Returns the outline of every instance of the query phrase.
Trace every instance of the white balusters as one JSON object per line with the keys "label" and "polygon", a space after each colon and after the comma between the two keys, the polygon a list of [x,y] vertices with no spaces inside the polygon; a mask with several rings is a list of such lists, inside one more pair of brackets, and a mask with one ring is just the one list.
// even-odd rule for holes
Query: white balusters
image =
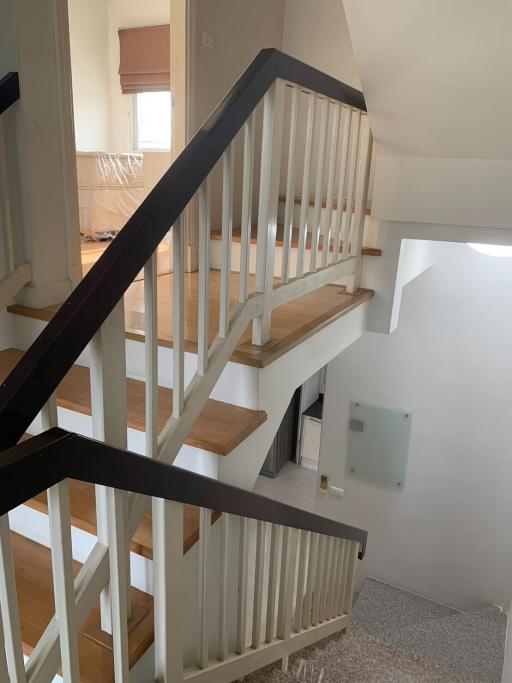
{"label": "white balusters", "polygon": [[5,642],[3,628],[2,620],[0,618],[0,680],[5,681],[9,681],[9,674],[6,655]]}
{"label": "white balusters", "polygon": [[343,217],[348,161],[350,146],[350,139],[352,119],[351,109],[342,106],[342,115],[341,138],[339,144],[340,153],[339,158],[337,199],[337,203],[335,217],[335,226],[333,244],[333,253],[332,262],[335,263],[340,259],[341,227]]}
{"label": "white balusters", "polygon": [[232,142],[224,153],[222,162],[223,172],[222,214],[221,267],[220,304],[219,327],[219,337],[226,337],[229,331],[230,315],[231,280],[231,260],[233,216],[234,151],[234,142]]}
{"label": "white balusters", "polygon": [[284,527],[283,531],[280,582],[278,611],[277,634],[278,638],[285,640],[290,637],[291,627],[291,619],[294,584],[297,555],[297,531],[289,527]]}
{"label": "white balusters", "polygon": [[184,577],[183,564],[183,503],[153,498],[153,542],[154,588],[155,650],[155,683],[180,683],[183,679],[183,637],[184,603],[183,588]]}
{"label": "white balusters", "polygon": [[305,595],[303,613],[303,626],[305,629],[309,628],[312,622],[313,594],[315,590],[317,569],[319,541],[319,534],[313,532],[310,539],[309,550],[308,569],[306,593]]}
{"label": "white balusters", "polygon": [[276,236],[282,138],[283,108],[284,93],[282,83],[277,79],[264,96],[260,184],[259,197],[256,274],[256,292],[263,294],[263,314],[254,319],[253,328],[253,343],[260,346],[270,341],[271,311],[270,301],[273,289],[275,246]]}
{"label": "white balusters", "polygon": [[225,660],[228,654],[228,602],[230,604],[228,586],[228,566],[229,550],[230,518],[229,514],[224,513],[221,518],[220,568],[219,611],[219,630],[218,657],[221,661]]}
{"label": "white balusters", "polygon": [[209,175],[199,188],[199,278],[198,301],[198,374],[203,375],[206,371],[208,363],[209,339],[209,293],[210,271],[210,214],[211,196],[210,177]]}
{"label": "white balusters", "polygon": [[328,595],[330,590],[331,580],[332,545],[334,540],[331,536],[326,539],[325,562],[322,580],[322,589],[320,597],[319,620],[321,622],[325,621],[326,617],[326,612],[328,599]]}
{"label": "white balusters", "polygon": [[292,87],[289,136],[287,174],[286,195],[285,213],[283,229],[283,250],[282,261],[281,282],[286,283],[289,279],[290,257],[295,199],[295,161],[297,142],[297,127],[300,90],[296,87]]}
{"label": "white balusters", "polygon": [[314,206],[314,211],[312,221],[312,235],[309,271],[314,272],[317,270],[317,261],[320,230],[321,214],[323,199],[323,184],[325,161],[325,152],[327,137],[328,111],[328,100],[324,98],[321,102],[321,109],[316,168],[316,174]]}
{"label": "white balusters", "polygon": [[282,530],[279,525],[271,524],[270,558],[267,600],[266,631],[266,642],[269,643],[273,641],[275,637],[275,620],[277,607],[278,583],[279,547],[279,538]]}
{"label": "white balusters", "polygon": [[[127,448],[127,413],[124,302],[122,298],[94,337],[90,344],[91,358],[91,399],[93,430],[93,437],[122,449]],[[124,532],[124,518],[127,513],[127,496],[110,490],[103,486],[96,486],[96,506],[98,541],[109,546],[115,546],[115,552],[110,554],[110,569],[118,575],[116,580],[111,579],[109,586],[101,593],[101,628],[108,633],[113,633],[112,619],[119,616],[111,609],[110,594],[113,585],[124,586],[125,595],[116,599],[128,615],[130,611],[129,592],[130,581],[129,548]],[[121,514],[123,519],[108,519],[111,514]],[[116,568],[112,563],[114,554],[121,564]],[[124,636],[118,632],[118,643],[121,648]],[[128,628],[118,621],[118,630]],[[123,502],[116,500],[120,497]]]}
{"label": "white balusters", "polygon": [[361,261],[361,252],[365,219],[366,206],[370,173],[372,150],[372,137],[368,122],[368,118],[366,115],[362,117],[361,128],[361,141],[359,153],[359,162],[357,174],[355,205],[351,227],[350,244],[350,254],[357,259],[357,267],[353,274],[350,275],[347,281],[347,292],[353,292],[357,291],[359,284]]}
{"label": "white balusters", "polygon": [[255,129],[256,125],[255,120],[255,113],[252,113],[244,126],[244,145],[242,199],[241,224],[240,278],[239,291],[239,303],[245,302],[248,292],[249,263],[252,226],[253,175],[254,169],[254,149]]}
{"label": "white balusters", "polygon": [[17,596],[12,549],[8,516],[4,515],[0,519],[0,604],[6,649],[6,655],[9,673],[11,678],[11,683],[25,683],[26,679],[23,655],[23,650]]}
{"label": "white balusters", "polygon": [[200,508],[199,545],[199,572],[198,595],[198,617],[197,666],[203,669],[207,667],[209,658],[208,610],[208,580],[211,528],[211,513],[209,509],[205,508]]}
{"label": "white balusters", "polygon": [[[54,593],[55,611],[59,628],[61,659],[64,680],[73,683],[79,683],[78,628],[76,613],[71,536],[71,525],[69,495],[67,482],[63,481],[50,488],[47,492]],[[53,393],[41,412],[43,431],[58,426],[56,397]]]}
{"label": "white balusters", "polygon": [[331,232],[333,208],[335,176],[338,153],[338,141],[339,137],[338,132],[341,113],[341,106],[335,104],[331,104],[332,118],[329,148],[330,152],[329,159],[326,205],[323,217],[323,231],[322,229],[323,243],[322,258],[321,263],[324,269],[327,265],[330,245],[331,243]]}
{"label": "white balusters", "polygon": [[357,169],[357,161],[359,145],[359,137],[361,114],[357,109],[351,113],[352,118],[349,155],[347,174],[347,187],[346,208],[344,207],[341,230],[343,251],[342,256],[344,260],[350,257],[350,247],[349,242],[350,232],[350,228],[352,221],[354,192]]}
{"label": "white balusters", "polygon": [[173,345],[172,361],[173,365],[173,417],[177,419],[181,417],[184,406],[184,330],[185,308],[184,279],[184,229],[183,216],[179,216],[173,228]]}
{"label": "white balusters", "polygon": [[248,587],[248,519],[242,516],[239,520],[239,535],[238,592],[237,615],[237,624],[236,653],[243,654],[246,648],[247,632],[247,609]]}
{"label": "white balusters", "polygon": [[258,520],[257,525],[256,554],[253,605],[252,642],[252,647],[256,649],[260,646],[261,642],[262,614],[263,592],[264,568],[265,552],[266,530],[266,523]]}
{"label": "white balusters", "polygon": [[307,563],[307,553],[311,536],[311,532],[303,530],[300,532],[299,545],[298,576],[297,580],[296,599],[296,604],[294,620],[294,631],[298,633],[302,627],[302,615],[304,603],[306,573]]}
{"label": "white balusters", "polygon": [[325,560],[326,542],[326,537],[320,534],[317,558],[316,557],[317,564],[315,582],[315,586],[312,604],[312,618],[311,622],[313,626],[317,626],[319,619],[320,605],[323,585]]}
{"label": "white balusters", "polygon": [[157,458],[157,450],[158,428],[157,422],[158,390],[158,321],[157,298],[157,254],[155,251],[146,264],[144,270],[144,304],[145,318],[144,322],[145,334],[145,418],[146,440],[146,455],[153,458]]}
{"label": "white balusters", "polygon": [[297,260],[297,277],[302,277],[304,272],[305,253],[307,241],[310,178],[312,167],[316,111],[316,96],[313,92],[308,94],[308,107],[304,156],[303,176],[299,225],[299,238]]}

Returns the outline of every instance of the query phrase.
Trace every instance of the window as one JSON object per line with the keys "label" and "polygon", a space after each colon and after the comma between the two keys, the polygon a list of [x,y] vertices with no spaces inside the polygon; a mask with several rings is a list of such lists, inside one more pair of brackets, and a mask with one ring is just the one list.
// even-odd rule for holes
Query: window
{"label": "window", "polygon": [[161,92],[143,92],[134,94],[134,148],[139,151],[150,150],[170,150],[171,142],[171,94],[168,90]]}

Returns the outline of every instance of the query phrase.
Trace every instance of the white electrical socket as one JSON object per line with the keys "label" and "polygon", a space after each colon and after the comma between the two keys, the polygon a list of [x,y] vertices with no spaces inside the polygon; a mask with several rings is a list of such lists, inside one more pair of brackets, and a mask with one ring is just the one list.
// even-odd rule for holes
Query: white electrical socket
{"label": "white electrical socket", "polygon": [[336,497],[343,498],[344,496],[344,489],[331,485],[330,485],[329,489],[329,493],[332,495]]}

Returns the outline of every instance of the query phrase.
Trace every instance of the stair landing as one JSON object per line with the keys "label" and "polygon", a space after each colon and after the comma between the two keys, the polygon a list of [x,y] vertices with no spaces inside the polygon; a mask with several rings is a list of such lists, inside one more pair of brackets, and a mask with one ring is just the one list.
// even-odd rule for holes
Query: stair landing
{"label": "stair landing", "polygon": [[[274,310],[272,316],[271,341],[263,347],[254,346],[251,342],[251,325],[246,330],[230,361],[256,367],[264,367],[332,322],[373,297],[373,291],[361,289],[357,294],[348,294],[343,286],[329,284]],[[143,280],[132,283],[125,296],[126,337],[138,341],[144,341],[144,284]],[[158,298],[158,339],[161,346],[172,347],[172,273],[158,276],[157,286]],[[198,272],[185,274],[185,349],[193,354],[197,352],[198,291],[199,287]],[[219,329],[220,289],[220,271],[210,270],[209,341],[213,341]],[[49,321],[58,309],[58,305],[40,309],[34,309],[13,305],[8,308],[9,313]],[[231,303],[236,304],[239,285],[239,273],[231,272]],[[254,291],[255,277],[249,276],[249,291]]]}

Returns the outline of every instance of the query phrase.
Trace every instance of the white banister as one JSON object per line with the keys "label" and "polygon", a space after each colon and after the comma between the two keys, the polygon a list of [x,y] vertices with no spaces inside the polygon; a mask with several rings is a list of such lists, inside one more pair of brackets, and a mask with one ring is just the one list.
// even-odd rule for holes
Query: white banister
{"label": "white banister", "polygon": [[110,594],[110,601],[112,613],[112,640],[113,646],[115,681],[121,683],[128,683],[129,677],[128,626],[130,591],[129,551],[127,547],[127,538],[125,529],[126,515],[126,494],[114,489],[107,488],[106,496],[109,548]]}
{"label": "white banister", "polygon": [[332,574],[333,538],[329,536],[326,540],[326,555],[323,580],[323,587],[320,606],[319,617],[320,622],[325,621],[328,617],[327,612],[327,608],[330,591],[331,590]]}
{"label": "white banister", "polygon": [[294,619],[294,632],[299,633],[302,627],[302,614],[304,602],[305,586],[307,562],[307,553],[310,541],[311,532],[303,530],[301,529],[299,539],[299,550],[298,571],[296,595],[296,605]]}
{"label": "white banister", "polygon": [[326,206],[323,216],[323,231],[322,229],[323,243],[322,258],[321,263],[323,269],[327,266],[331,239],[332,215],[333,211],[334,193],[335,177],[338,152],[338,145],[339,135],[338,135],[341,112],[341,106],[336,104],[331,104],[332,116],[331,133],[329,147],[330,150],[329,161]]}
{"label": "white banister", "polygon": [[14,567],[8,515],[3,515],[0,519],[0,605],[6,649],[6,656],[11,683],[26,683],[26,678],[23,655],[23,650],[20,623]]}
{"label": "white banister", "polygon": [[335,218],[335,224],[333,244],[333,254],[332,263],[339,261],[342,235],[341,228],[343,217],[347,176],[348,159],[349,155],[352,119],[352,115],[351,110],[347,107],[342,107],[342,112],[343,124],[340,128],[340,133],[341,137],[339,145],[340,153],[338,176],[337,202]]}
{"label": "white banister", "polygon": [[248,292],[249,264],[252,226],[253,175],[254,171],[254,150],[255,130],[256,126],[255,119],[255,113],[253,113],[244,125],[243,177],[242,184],[241,236],[240,265],[239,302],[241,303],[245,302]]}
{"label": "white banister", "polygon": [[308,98],[308,106],[305,143],[301,203],[299,223],[299,237],[296,274],[300,279],[304,272],[306,243],[307,243],[310,177],[312,168],[313,154],[313,147],[315,131],[316,105],[317,96],[313,93],[309,93]]}
{"label": "white banister", "polygon": [[349,156],[347,174],[347,188],[346,207],[343,213],[341,233],[343,249],[342,255],[343,259],[348,259],[350,255],[349,241],[353,212],[353,204],[355,184],[356,180],[357,168],[361,114],[360,110],[354,110],[351,115],[353,120],[351,126],[351,134]]}
{"label": "white banister", "polygon": [[4,635],[3,628],[2,620],[0,618],[0,680],[8,682],[9,680],[9,674],[6,653],[6,647]]}
{"label": "white banister", "polygon": [[341,579],[344,545],[345,541],[342,539],[335,539],[334,552],[335,561],[333,578],[332,583],[332,588],[330,596],[330,601],[328,607],[328,617],[331,619],[337,615],[337,601]]}
{"label": "white banister", "polygon": [[325,154],[327,138],[328,116],[328,100],[324,98],[321,102],[320,124],[317,150],[316,173],[314,204],[314,211],[312,221],[312,235],[309,271],[314,273],[317,269],[318,250],[321,222],[321,215],[323,199],[323,185],[325,162]]}
{"label": "white banister", "polygon": [[144,270],[145,350],[145,419],[146,441],[146,455],[153,458],[157,457],[158,426],[157,421],[158,412],[156,408],[158,404],[158,321],[157,298],[157,254],[155,251],[146,264]]}
{"label": "white banister", "polygon": [[228,569],[229,547],[230,521],[230,514],[224,513],[221,517],[220,571],[219,608],[218,651],[218,658],[222,661],[226,659],[228,655],[228,598],[229,594],[228,589]]}
{"label": "white banister", "polygon": [[319,540],[319,534],[315,533],[311,533],[309,548],[308,568],[306,594],[304,601],[303,616],[303,628],[306,629],[310,627],[312,623],[313,594],[316,586],[316,580],[318,556]]}
{"label": "white banister", "polygon": [[268,644],[275,639],[275,623],[277,604],[277,598],[279,555],[279,539],[282,529],[279,525],[273,524],[271,526],[270,555],[269,573],[268,584],[267,601],[266,630],[265,639]]}
{"label": "white banister", "polygon": [[209,293],[210,271],[210,214],[211,196],[210,177],[209,175],[199,188],[199,278],[198,301],[198,374],[203,375],[206,371],[208,363],[209,339]]}
{"label": "white banister", "polygon": [[363,242],[363,236],[365,220],[365,216],[369,182],[372,151],[372,136],[368,122],[368,118],[366,115],[362,117],[361,132],[361,142],[359,154],[359,163],[357,172],[355,205],[350,238],[350,255],[356,259],[357,267],[353,274],[351,274],[347,280],[347,292],[351,293],[356,292],[359,286],[359,282],[361,265],[361,250]]}
{"label": "white banister", "polygon": [[183,628],[184,608],[183,585],[184,580],[183,561],[183,503],[153,498],[153,546],[154,592],[155,654],[155,683],[180,683],[183,679]]}
{"label": "white banister", "polygon": [[264,96],[260,184],[259,197],[256,272],[256,292],[263,294],[263,314],[254,319],[252,340],[254,344],[261,346],[270,341],[271,310],[268,304],[273,290],[275,246],[276,237],[281,155],[284,93],[282,83],[277,79]]}
{"label": "white banister", "polygon": [[208,664],[209,652],[208,613],[208,593],[210,541],[211,531],[211,513],[209,509],[205,508],[200,508],[199,537],[199,562],[198,585],[198,629],[197,652],[197,666],[202,669],[206,668]]}
{"label": "white banister", "polygon": [[295,198],[295,161],[297,142],[297,129],[300,89],[292,86],[289,132],[287,175],[285,213],[283,229],[283,247],[281,273],[281,282],[285,283],[289,281],[290,255],[291,244],[292,238],[293,222]]}
{"label": "white banister", "polygon": [[290,638],[291,626],[292,602],[293,600],[295,572],[297,556],[297,531],[289,527],[283,527],[281,564],[277,629],[277,637],[284,640]]}
{"label": "white banister", "polygon": [[265,554],[266,530],[266,523],[258,520],[257,526],[256,552],[254,586],[253,605],[252,640],[252,647],[255,649],[260,647],[261,641],[263,589]]}
{"label": "white banister", "polygon": [[238,593],[236,651],[239,654],[243,654],[246,648],[247,640],[247,610],[248,588],[248,519],[242,516],[239,520],[239,548],[238,571]]}
{"label": "white banister", "polygon": [[182,214],[176,222],[173,228],[173,291],[172,295],[173,301],[173,352],[172,356],[173,372],[173,416],[176,420],[181,417],[184,406],[184,328],[185,306],[184,279],[184,223]]}
{"label": "white banister", "polygon": [[[74,590],[74,580],[71,535],[71,524],[69,495],[67,482],[63,481],[50,488],[47,492],[48,510],[55,607],[55,612],[59,626],[61,661],[64,680],[73,683],[80,683],[78,644],[78,628]],[[58,426],[57,405],[55,392],[42,409],[41,414],[43,431]]]}
{"label": "white banister", "polygon": [[235,144],[233,141],[223,154],[222,164],[223,172],[222,207],[221,270],[220,299],[219,328],[219,336],[223,338],[226,337],[229,331],[230,318],[231,288],[231,260],[232,240],[233,218],[233,196]]}
{"label": "white banister", "polygon": [[[90,381],[91,385],[91,401],[93,437],[122,449],[127,448],[127,411],[124,300],[121,299],[90,343],[91,361]],[[108,491],[106,487],[95,485],[96,495],[97,534],[99,542],[109,546],[111,540],[109,530],[123,524],[123,520],[108,520],[108,515],[122,509],[116,505],[108,505]],[[109,593],[111,589],[110,584],[102,592],[100,601],[101,605],[101,629],[108,633],[112,633],[112,612]],[[121,562],[129,575],[125,585],[130,586],[129,548],[127,538],[120,538],[116,541],[119,553],[123,542],[125,559]],[[122,602],[126,603],[128,615],[130,613],[128,589]],[[125,493],[122,515],[127,515],[127,497]]]}

